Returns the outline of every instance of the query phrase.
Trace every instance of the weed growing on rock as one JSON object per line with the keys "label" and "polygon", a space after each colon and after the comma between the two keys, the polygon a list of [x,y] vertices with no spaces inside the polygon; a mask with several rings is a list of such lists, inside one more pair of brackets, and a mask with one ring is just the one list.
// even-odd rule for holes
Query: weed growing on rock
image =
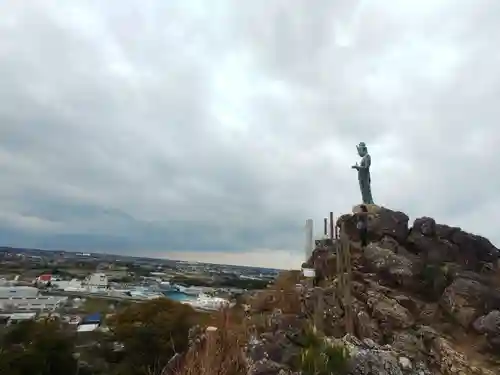
{"label": "weed growing on rock", "polygon": [[328,343],[320,334],[316,333],[311,329],[310,329],[305,332],[304,339],[304,345],[297,368],[303,375],[341,375],[346,373],[347,369],[348,353],[346,348],[342,345]]}

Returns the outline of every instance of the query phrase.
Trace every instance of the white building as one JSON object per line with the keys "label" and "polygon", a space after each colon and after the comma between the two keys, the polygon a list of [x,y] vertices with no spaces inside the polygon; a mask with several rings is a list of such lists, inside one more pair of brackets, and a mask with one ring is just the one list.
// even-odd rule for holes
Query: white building
{"label": "white building", "polygon": [[26,286],[0,286],[0,300],[7,299],[13,297],[29,297],[31,298],[36,297],[40,294],[38,288]]}
{"label": "white building", "polygon": [[93,292],[106,291],[108,288],[108,277],[103,273],[94,273],[86,277],[83,283],[83,286],[87,288],[89,292]]}
{"label": "white building", "polygon": [[0,287],[0,310],[13,310],[36,311],[43,310],[52,311],[60,307],[67,301],[67,297],[49,296],[41,296],[38,289],[33,287],[19,286],[15,287]]}
{"label": "white building", "polygon": [[60,290],[70,291],[74,291],[83,290],[82,287],[82,283],[80,280],[76,279],[71,279],[73,280],[67,281],[68,280],[54,281],[52,283],[53,287]]}

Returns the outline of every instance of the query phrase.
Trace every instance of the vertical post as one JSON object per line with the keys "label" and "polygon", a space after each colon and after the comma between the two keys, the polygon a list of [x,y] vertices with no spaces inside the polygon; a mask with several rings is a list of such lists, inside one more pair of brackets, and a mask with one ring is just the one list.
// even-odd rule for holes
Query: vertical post
{"label": "vertical post", "polygon": [[343,275],[343,240],[342,233],[341,231],[334,244],[335,248],[336,256],[336,260],[337,282],[337,292],[341,299],[342,299],[342,295],[343,289],[342,291]]}
{"label": "vertical post", "polygon": [[324,218],[324,236],[326,237],[328,234],[328,219],[326,218]]}
{"label": "vertical post", "polygon": [[324,290],[320,288],[316,288],[315,291],[316,301],[315,305],[314,318],[314,328],[316,332],[323,333],[324,327]]}
{"label": "vertical post", "polygon": [[331,212],[329,213],[330,225],[330,237],[333,241],[334,237],[334,226],[336,227],[334,223],[333,212]]}
{"label": "vertical post", "polygon": [[312,255],[313,247],[313,220],[311,219],[307,219],[306,222],[306,228],[305,226],[306,231],[306,235],[305,252],[306,260],[307,262]]}
{"label": "vertical post", "polygon": [[344,317],[344,321],[346,332],[347,333],[353,334],[353,325],[351,293],[351,246],[349,238],[345,232],[344,227],[343,223],[339,231],[339,238],[336,242],[337,254],[336,253],[338,279],[337,290],[341,299],[345,313]]}
{"label": "vertical post", "polygon": [[346,321],[345,324],[347,333],[354,334],[353,327],[352,307],[351,296],[351,279],[352,275],[351,264],[351,254],[352,246],[349,240],[346,244],[346,250],[344,254],[345,260],[344,259],[345,271],[344,289],[345,311],[345,317]]}

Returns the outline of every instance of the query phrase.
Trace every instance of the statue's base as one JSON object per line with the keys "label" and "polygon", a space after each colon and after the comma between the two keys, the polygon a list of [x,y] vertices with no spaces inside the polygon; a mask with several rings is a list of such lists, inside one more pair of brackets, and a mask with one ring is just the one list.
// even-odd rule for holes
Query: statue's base
{"label": "statue's base", "polygon": [[[375,204],[366,204],[364,205],[367,209],[367,212],[370,214],[376,214],[380,211],[381,207]],[[363,204],[360,204],[353,206],[352,211],[354,214],[362,212],[361,207]]]}

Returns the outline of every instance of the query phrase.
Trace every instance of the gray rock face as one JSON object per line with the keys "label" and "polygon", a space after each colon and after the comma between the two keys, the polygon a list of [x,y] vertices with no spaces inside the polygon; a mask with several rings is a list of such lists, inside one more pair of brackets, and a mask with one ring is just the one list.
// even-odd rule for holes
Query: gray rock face
{"label": "gray rock face", "polygon": [[432,374],[424,363],[420,361],[414,361],[388,345],[381,346],[370,340],[365,340],[361,341],[351,335],[347,335],[340,339],[333,340],[336,342],[341,342],[348,350],[350,354],[348,365],[348,374],[353,375],[428,375]]}
{"label": "gray rock face", "polygon": [[484,263],[494,263],[499,258],[500,252],[491,242],[484,237],[465,232],[460,228],[443,225],[435,223],[434,219],[427,217],[416,219],[412,227],[411,233],[407,240],[414,250],[420,252],[425,252],[430,261],[448,261],[457,263],[467,269],[471,270],[478,271],[482,268]]}
{"label": "gray rock face", "polygon": [[457,278],[450,286],[446,288],[439,303],[442,308],[449,314],[454,317],[457,322],[465,328],[468,328],[473,321],[480,316],[490,311],[496,306],[500,304],[500,299],[497,293],[477,281],[469,279]]}
{"label": "gray rock face", "polygon": [[398,359],[394,354],[390,352],[371,349],[361,349],[350,358],[349,369],[351,375],[369,375],[373,374],[396,375],[405,375],[399,365]]}
{"label": "gray rock face", "polygon": [[487,339],[488,343],[492,346],[493,350],[500,350],[500,311],[494,310],[485,315],[479,318],[473,323],[473,327],[478,333],[485,334]]}
{"label": "gray rock face", "polygon": [[473,326],[476,331],[480,333],[494,335],[500,335],[500,311],[496,310],[490,312],[486,315],[479,318],[473,323]]}
{"label": "gray rock face", "polygon": [[372,311],[372,316],[377,320],[382,331],[388,333],[398,329],[405,329],[411,327],[415,322],[414,318],[409,310],[399,304],[393,299],[387,297],[382,294],[376,292],[368,291],[368,298],[367,305]]}
{"label": "gray rock face", "polygon": [[275,375],[290,374],[289,369],[285,366],[281,364],[275,362],[271,360],[263,359],[251,364],[248,370],[248,375]]}
{"label": "gray rock face", "polygon": [[401,255],[396,254],[389,249],[380,247],[373,243],[365,248],[363,252],[363,259],[366,266],[370,271],[375,272],[381,277],[392,283],[399,285],[411,287],[414,282],[416,274],[414,270],[414,265],[410,259]]}

